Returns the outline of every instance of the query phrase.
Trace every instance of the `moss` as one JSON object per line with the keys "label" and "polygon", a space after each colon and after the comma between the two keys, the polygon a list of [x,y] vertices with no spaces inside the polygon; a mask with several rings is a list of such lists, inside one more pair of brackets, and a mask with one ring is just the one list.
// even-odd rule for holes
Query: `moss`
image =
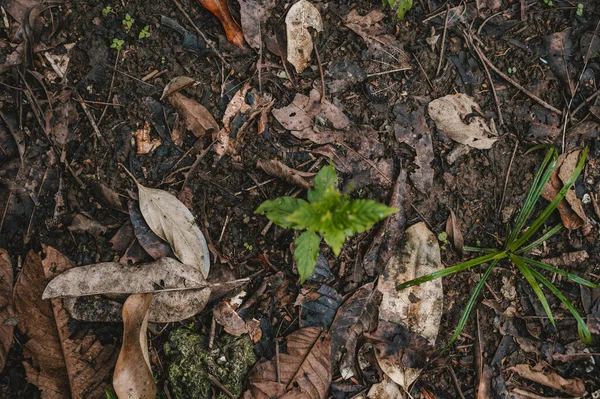
{"label": "moss", "polygon": [[[201,335],[185,329],[179,329],[172,332],[164,346],[164,350],[167,357],[167,371],[173,397],[177,399],[212,399],[211,383],[208,378],[208,374],[212,375],[236,396],[240,396],[246,374],[256,361],[251,342],[247,335],[237,338],[229,335],[225,335],[215,340],[212,350],[208,351],[207,338]],[[220,393],[215,397],[219,399],[227,399],[226,394]]]}

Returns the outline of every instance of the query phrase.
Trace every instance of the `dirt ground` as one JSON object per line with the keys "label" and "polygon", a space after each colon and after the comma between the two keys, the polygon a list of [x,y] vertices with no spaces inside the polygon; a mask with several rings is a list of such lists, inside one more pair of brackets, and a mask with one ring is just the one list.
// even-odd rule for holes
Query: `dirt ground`
{"label": "dirt ground", "polygon": [[[553,144],[561,151],[589,146],[588,163],[575,188],[579,199],[600,194],[600,149],[597,98],[585,101],[597,91],[595,75],[600,73],[598,34],[600,7],[592,0],[583,1],[583,16],[577,15],[577,2],[556,0],[550,8],[542,0],[502,1],[473,2],[417,0],[402,22],[378,0],[313,1],[323,17],[324,31],[315,36],[321,67],[314,56],[308,68],[300,75],[267,45],[261,53],[227,43],[220,22],[196,1],[182,1],[182,6],[199,28],[212,40],[228,65],[210,50],[192,51],[185,45],[182,34],[164,25],[164,16],[176,21],[191,34],[196,33],[173,1],[106,1],[50,2],[35,44],[69,57],[65,78],[51,76],[52,68],[39,51],[0,74],[0,245],[16,260],[15,277],[27,252],[47,244],[59,250],[77,266],[120,259],[127,251],[128,259],[137,262],[153,260],[130,236],[128,242],[114,247],[110,240],[130,218],[128,210],[112,208],[101,186],[119,195],[123,201],[136,198],[135,185],[119,164],[126,166],[145,186],[166,190],[180,196],[196,218],[210,245],[212,268],[234,278],[255,276],[246,290],[251,294],[280,271],[278,286],[267,289],[259,302],[245,311],[268,325],[272,336],[282,336],[298,328],[298,308],[293,304],[301,288],[292,255],[293,231],[278,228],[253,212],[264,200],[294,193],[297,188],[258,169],[258,160],[278,159],[293,168],[312,173],[329,162],[326,149],[316,143],[293,136],[269,112],[266,130],[257,135],[257,121],[250,122],[234,156],[215,154],[211,133],[199,138],[185,131],[181,145],[173,143],[171,132],[177,120],[170,102],[160,99],[164,86],[174,77],[185,75],[198,81],[181,92],[205,106],[219,124],[233,95],[247,82],[258,91],[272,95],[275,110],[290,104],[296,93],[308,94],[325,82],[326,98],[359,127],[373,130],[382,149],[377,160],[389,160],[389,177],[366,160],[350,168],[333,159],[344,185],[354,184],[353,196],[388,203],[392,184],[401,169],[409,170],[409,189],[405,228],[423,220],[436,236],[445,230],[450,210],[456,214],[466,244],[493,248],[505,237],[507,222],[519,211],[544,152],[525,153],[536,144]],[[576,325],[570,313],[556,300],[549,299],[557,320],[557,330],[548,323],[525,281],[509,266],[497,268],[482,293],[480,302],[455,345],[428,363],[410,393],[415,398],[475,398],[478,387],[477,358],[494,369],[490,391],[494,397],[557,397],[564,394],[505,370],[520,363],[535,365],[545,362],[563,377],[583,379],[587,393],[600,392],[599,336],[588,346],[578,343]],[[494,120],[499,136],[492,148],[455,155],[459,145],[437,129],[426,111],[429,101],[457,92],[472,95],[486,120]],[[590,256],[584,261],[562,266],[594,282],[600,278],[599,215],[590,201],[583,201],[591,231],[564,229],[541,248],[538,257],[551,258],[583,249]],[[407,55],[408,69],[389,73],[368,59],[365,41],[345,24],[352,9],[362,16],[373,10],[384,10],[383,31],[395,37]],[[323,248],[331,271],[330,286],[344,297],[375,278],[363,270],[363,256],[377,238],[376,227],[347,241],[339,258]],[[483,270],[475,269],[444,279],[444,311],[436,347],[445,347]],[[22,344],[28,338],[17,332],[0,380],[5,398],[39,398],[38,389],[25,378]],[[193,330],[209,335],[211,320],[210,307],[190,321],[151,326],[150,353],[161,397],[169,383],[161,362],[164,341],[172,329],[194,322]],[[544,102],[571,114],[563,130],[564,120],[491,70],[497,103],[481,57],[466,44],[465,32],[469,32],[494,66]],[[552,71],[548,58],[558,56],[543,38],[567,30],[569,41],[562,50],[568,75],[578,86],[573,97],[564,81]],[[285,15],[291,3],[278,1],[262,30],[266,43],[285,36]],[[557,278],[556,283],[584,315],[591,315],[596,292],[581,290],[578,285]],[[137,154],[133,134],[148,123],[151,139],[161,139],[161,145],[147,154]],[[92,323],[92,328],[102,341],[120,343],[123,329],[119,323]],[[75,214],[83,214],[105,227],[99,234],[68,229]],[[14,51],[12,29],[0,30],[0,64],[7,63]],[[422,130],[411,116],[423,112],[433,154],[417,149]],[[424,191],[415,174],[429,158],[435,177]],[[64,145],[50,144],[47,135],[57,121],[67,125]],[[442,263],[448,267],[464,259],[450,245],[442,246]],[[352,382],[367,388],[382,376],[365,373]],[[26,150],[21,156],[10,129],[23,130]],[[134,30],[124,31],[122,18],[127,12],[135,19]],[[67,101],[74,107],[66,119],[56,108]],[[274,356],[256,344],[257,359]],[[345,72],[360,69],[362,79],[349,79]],[[151,36],[139,40],[139,29],[147,25]],[[540,396],[517,396],[514,387],[534,393]],[[110,47],[115,38],[124,40],[121,51]],[[237,1],[230,1],[233,16],[240,19]],[[341,154],[365,149],[337,147]],[[431,35],[440,35],[436,46],[427,43]],[[337,399],[356,395],[330,391]],[[37,115],[32,100],[47,114]],[[200,163],[186,174],[200,153]],[[90,120],[97,124],[101,137],[96,135]],[[561,220],[554,214],[550,227]]]}

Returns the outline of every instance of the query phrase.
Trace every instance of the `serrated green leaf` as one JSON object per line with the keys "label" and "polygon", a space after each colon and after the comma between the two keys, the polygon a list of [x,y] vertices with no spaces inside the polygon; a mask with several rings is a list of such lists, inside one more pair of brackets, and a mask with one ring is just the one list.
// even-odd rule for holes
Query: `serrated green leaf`
{"label": "serrated green leaf", "polygon": [[321,200],[312,204],[305,203],[298,207],[292,214],[287,217],[287,220],[302,229],[306,229],[322,233],[334,231],[335,229],[333,222],[333,212],[338,208],[342,206],[343,199],[341,194],[330,185],[324,192]]}
{"label": "serrated green leaf", "polygon": [[341,207],[333,211],[334,216],[333,221],[335,230],[344,230],[347,235],[363,232],[369,229],[377,222],[398,211],[398,209],[389,207],[386,205],[370,200],[359,199],[343,203]]}
{"label": "serrated green leaf", "polygon": [[324,167],[319,171],[315,177],[313,185],[308,191],[307,196],[309,202],[314,203],[322,200],[324,194],[327,188],[332,186],[337,189],[338,180],[336,172],[333,166],[329,165]]}
{"label": "serrated green leaf", "polygon": [[295,245],[294,257],[296,261],[301,282],[302,283],[308,278],[313,271],[316,264],[317,257],[319,253],[319,249],[321,239],[315,232],[309,231],[305,231],[296,238]]}
{"label": "serrated green leaf", "polygon": [[406,12],[411,8],[413,4],[413,0],[384,0],[384,4],[388,4],[392,9],[396,10],[396,12],[398,19],[402,20],[404,17]]}
{"label": "serrated green leaf", "polygon": [[347,236],[344,231],[338,230],[331,230],[333,231],[324,232],[323,235],[325,241],[331,248],[335,256],[339,256],[340,252],[343,245]]}
{"label": "serrated green leaf", "polygon": [[255,211],[256,214],[266,215],[268,219],[277,225],[284,228],[297,228],[295,224],[286,218],[292,214],[299,208],[304,205],[308,205],[307,201],[293,197],[285,196],[277,198],[274,200],[269,200],[262,203]]}

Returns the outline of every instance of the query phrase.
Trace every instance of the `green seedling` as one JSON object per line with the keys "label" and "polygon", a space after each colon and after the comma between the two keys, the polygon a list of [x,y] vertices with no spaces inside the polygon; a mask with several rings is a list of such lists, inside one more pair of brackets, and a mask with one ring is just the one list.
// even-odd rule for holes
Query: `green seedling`
{"label": "green seedling", "polygon": [[123,27],[124,25],[125,30],[129,31],[132,27],[135,20],[127,13],[122,21]]}
{"label": "green seedling", "polygon": [[516,67],[509,67],[508,69],[508,73],[511,74],[512,74],[516,73],[516,69],[517,71]]}
{"label": "green seedling", "polygon": [[113,48],[119,51],[122,50],[122,47],[125,41],[117,38],[114,38],[110,47],[111,48]]}
{"label": "green seedling", "polygon": [[322,237],[331,248],[335,256],[339,255],[346,238],[369,229],[377,222],[399,210],[374,201],[362,199],[352,200],[338,190],[338,179],[334,166],[325,166],[317,173],[313,186],[307,192],[307,201],[294,197],[286,196],[263,202],[254,213],[263,215],[280,227],[303,231],[296,239],[294,255],[302,283],[314,271]]}
{"label": "green seedling", "polygon": [[547,6],[552,7],[553,5],[553,1],[551,0],[544,0],[544,2]]}
{"label": "green seedling", "polygon": [[413,0],[383,0],[383,5],[387,5],[396,11],[397,18],[402,21],[407,11],[411,8],[413,4]]}
{"label": "green seedling", "polygon": [[149,27],[147,24],[140,32],[138,38],[141,39],[145,38],[150,37]]}
{"label": "green seedling", "polygon": [[584,14],[584,5],[581,3],[580,2],[577,6],[577,10],[576,12],[577,16],[582,17]]}
{"label": "green seedling", "polygon": [[[585,343],[591,343],[591,334],[585,322],[571,303],[560,291],[556,286],[542,275],[540,271],[546,271],[560,275],[578,284],[592,288],[598,288],[598,285],[566,271],[531,258],[525,255],[532,249],[547,241],[551,237],[563,228],[562,224],[556,225],[545,233],[540,230],[553,212],[564,198],[581,173],[584,166],[588,148],[584,150],[573,173],[559,192],[536,219],[524,230],[526,224],[532,214],[543,189],[550,178],[557,165],[557,152],[554,148],[550,148],[544,159],[540,168],[534,178],[532,185],[523,205],[514,223],[508,231],[503,249],[489,248],[465,247],[466,251],[483,253],[481,256],[437,272],[414,279],[399,285],[396,290],[401,290],[462,271],[476,266],[486,264],[484,272],[476,286],[467,304],[456,329],[446,348],[454,342],[463,329],[481,291],[494,268],[501,262],[509,260],[531,286],[543,307],[551,323],[555,326],[555,321],[549,305],[541,286],[545,287],[560,300],[571,313],[576,321],[580,338]],[[535,234],[540,237],[533,240]],[[538,148],[534,147],[529,152]]]}
{"label": "green seedling", "polygon": [[248,242],[244,242],[244,248],[251,252],[252,251],[254,250],[254,247],[250,244]]}
{"label": "green seedling", "polygon": [[111,6],[107,6],[103,8],[102,13],[104,17],[108,16],[112,11],[112,7]]}
{"label": "green seedling", "polygon": [[106,399],[118,399],[116,395],[111,391],[105,389]]}
{"label": "green seedling", "polygon": [[440,232],[437,237],[439,242],[442,244],[441,249],[444,250],[446,249],[446,245],[450,244],[449,243],[448,238],[448,234],[445,232]]}

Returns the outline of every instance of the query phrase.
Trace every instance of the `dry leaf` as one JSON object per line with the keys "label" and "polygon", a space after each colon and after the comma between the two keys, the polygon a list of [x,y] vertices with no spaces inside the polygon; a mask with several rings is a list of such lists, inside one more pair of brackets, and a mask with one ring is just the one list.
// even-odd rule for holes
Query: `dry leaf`
{"label": "dry leaf", "polygon": [[185,124],[186,128],[192,132],[197,137],[201,137],[206,133],[218,130],[218,124],[208,110],[203,106],[197,102],[178,93],[174,93],[168,97],[168,98],[172,105],[180,114]]}
{"label": "dry leaf", "polygon": [[450,209],[450,215],[446,223],[446,232],[450,241],[454,247],[462,256],[464,252],[464,242],[462,234],[460,228],[460,226],[453,211]]}
{"label": "dry leaf", "polygon": [[181,262],[198,268],[204,277],[208,276],[210,268],[210,261],[207,243],[192,214],[178,198],[165,191],[146,187],[136,182],[138,187],[140,208],[141,212],[152,231],[165,241],[169,243],[174,253]]}
{"label": "dry leaf", "polygon": [[195,83],[196,81],[195,79],[185,76],[179,76],[172,79],[165,87],[161,96],[160,101],[167,97],[178,92],[183,89]]}
{"label": "dry leaf", "polygon": [[[442,316],[443,299],[442,280],[438,279],[400,291],[396,291],[396,286],[402,283],[413,279],[442,269],[439,245],[437,239],[422,222],[412,226],[406,230],[405,240],[398,255],[391,257],[387,263],[383,277],[379,279],[377,287],[383,296],[379,310],[379,321],[399,325],[406,325],[410,331],[423,337],[433,344],[436,340]],[[377,352],[377,360],[382,370],[395,382],[406,390],[417,378],[421,370],[417,368],[406,368]]]}
{"label": "dry leaf", "polygon": [[278,364],[276,359],[255,365],[248,376],[249,388],[243,395],[243,399],[326,399],[332,376],[331,367],[331,338],[318,327],[309,327],[298,330],[287,337],[287,353],[280,353]]}
{"label": "dry leaf", "polygon": [[27,335],[29,339],[23,346],[23,352],[27,361],[23,362],[28,380],[40,389],[42,399],[67,399],[71,398],[82,399],[105,399],[104,390],[109,387],[108,382],[112,368],[117,356],[116,348],[112,345],[103,345],[96,340],[92,328],[73,335],[70,326],[71,320],[63,307],[60,298],[49,301],[42,300],[42,293],[47,280],[72,267],[70,262],[61,254],[51,247],[43,247],[46,255],[43,262],[39,254],[32,251],[28,253],[14,288],[14,301],[19,320],[17,327],[21,333]]}
{"label": "dry leaf", "polygon": [[367,395],[367,399],[396,399],[402,397],[402,393],[399,386],[386,375],[384,375],[383,380],[378,383],[373,385],[370,389]]}
{"label": "dry leaf", "polygon": [[532,367],[526,364],[520,364],[506,369],[506,371],[514,371],[522,377],[546,386],[566,393],[573,396],[580,397],[585,394],[585,387],[583,382],[580,378],[566,379],[562,377],[543,364]]}
{"label": "dry leaf", "polygon": [[303,178],[309,176],[314,176],[314,173],[305,173],[289,167],[276,159],[270,160],[261,160],[257,161],[257,167],[261,169],[269,175],[280,178],[290,184],[295,185],[305,190],[309,190],[310,184]]}
{"label": "dry leaf", "polygon": [[223,301],[213,309],[213,316],[218,324],[222,325],[226,333],[236,336],[240,336],[247,333],[251,336],[253,342],[257,342],[263,334],[260,328],[260,322],[255,319],[250,320],[247,322],[242,319],[228,301]]}
{"label": "dry leaf", "polygon": [[[546,59],[551,71],[563,84],[567,89],[569,95],[573,95],[575,89],[575,85],[571,76],[574,71],[571,65],[571,59],[573,55],[573,44],[570,38],[572,30],[572,28],[567,28],[566,30],[543,37],[544,46],[547,52],[547,56]],[[588,49],[582,49],[580,52],[585,53]]]}
{"label": "dry leaf", "polygon": [[227,39],[232,43],[241,48],[245,47],[243,43],[244,39],[243,32],[237,23],[233,18],[228,7],[227,0],[199,0],[202,6],[204,7],[216,16],[221,22],[225,30]]}
{"label": "dry leaf", "polygon": [[143,249],[155,260],[174,256],[168,243],[167,243],[159,237],[152,231],[143,217],[137,203],[133,201],[129,201],[129,212],[131,224],[136,238]]}
{"label": "dry leaf", "polygon": [[136,144],[136,153],[139,155],[146,154],[150,153],[160,146],[162,142],[160,138],[152,139],[150,137],[150,125],[145,121],[143,128],[138,129],[134,132],[134,136]]}
{"label": "dry leaf", "polygon": [[275,0],[238,0],[240,7],[240,16],[243,33],[247,43],[254,49],[260,49],[262,41],[261,31],[261,27],[268,17],[270,12],[275,7]]}
{"label": "dry leaf", "polygon": [[318,32],[323,31],[323,26],[321,16],[318,10],[313,4],[306,0],[300,0],[290,8],[286,17],[287,51],[287,59],[295,68],[298,73],[301,73],[307,66],[310,60],[313,49],[313,39],[311,29]]}
{"label": "dry leaf", "polygon": [[154,399],[156,395],[156,386],[152,375],[148,352],[147,337],[148,313],[153,294],[132,294],[126,301],[123,307],[123,321],[124,325],[123,342],[115,368],[113,379],[113,385],[119,399]]}
{"label": "dry leaf", "polygon": [[[435,121],[437,129],[448,135],[451,139],[459,143],[478,149],[490,149],[497,139],[497,134],[493,126],[488,125],[487,121],[480,116],[481,111],[477,103],[470,96],[460,93],[439,98],[430,102],[428,106],[429,115]],[[479,114],[474,116],[475,113]]]}
{"label": "dry leaf", "polygon": [[78,214],[73,217],[70,225],[68,227],[68,231],[81,232],[85,232],[90,234],[96,237],[98,237],[106,232],[108,228],[101,223],[89,217],[82,214]]}
{"label": "dry leaf", "polygon": [[4,368],[8,355],[9,350],[12,344],[14,327],[15,323],[12,293],[13,281],[13,268],[7,251],[0,248],[0,373]]}

